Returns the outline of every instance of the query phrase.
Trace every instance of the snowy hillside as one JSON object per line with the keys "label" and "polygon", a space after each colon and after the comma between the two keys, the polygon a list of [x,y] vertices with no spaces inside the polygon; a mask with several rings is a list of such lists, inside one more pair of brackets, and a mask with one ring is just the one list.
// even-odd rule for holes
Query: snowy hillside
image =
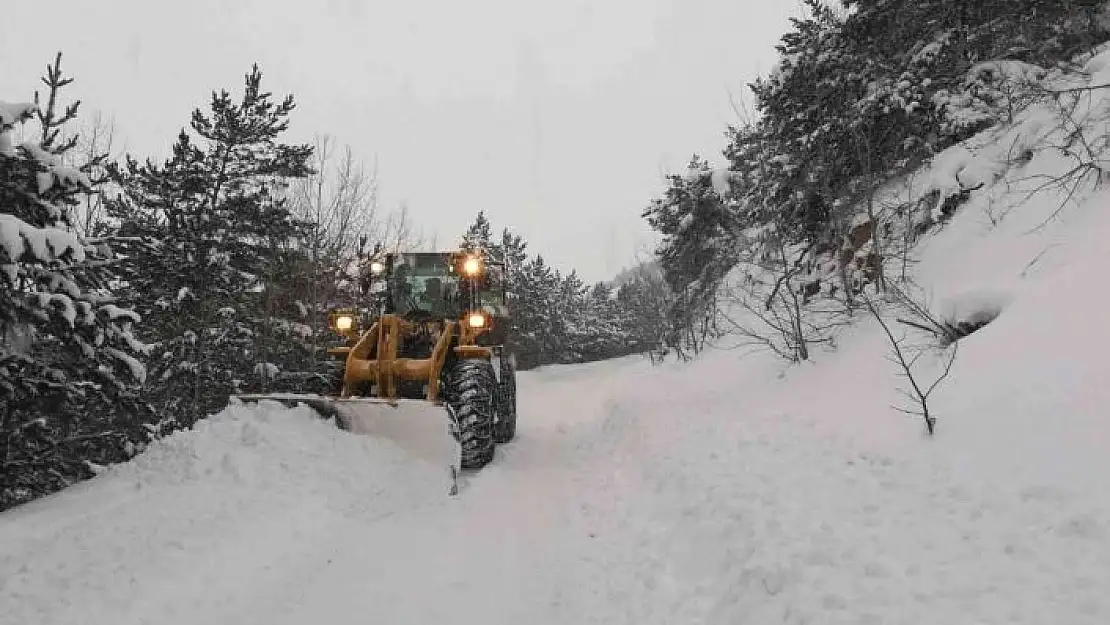
{"label": "snowy hillside", "polygon": [[[742,356],[738,350],[713,349],[691,364],[652,365],[638,358],[521,373],[519,437],[485,471],[468,477],[458,497],[447,497],[442,469],[408,457],[387,442],[340,432],[303,409],[236,406],[154,444],[135,459],[71,489],[0,515],[0,624],[358,623],[761,623],[1095,625],[1110,622],[1110,335],[1107,331],[1105,277],[1110,265],[1110,192],[1083,185],[1064,208],[1070,185],[1052,185],[1031,196],[1030,185],[1075,166],[1055,144],[1072,131],[1051,123],[1048,109],[1033,107],[1003,130],[989,131],[937,157],[916,193],[941,190],[941,199],[983,183],[915,248],[912,274],[931,296],[934,311],[951,319],[990,318],[991,323],[960,341],[952,372],[930,400],[938,420],[935,437],[924,436],[922,423],[896,411],[904,385],[881,327],[865,314],[838,336],[837,345],[792,368],[769,355]],[[1082,136],[1105,137],[1106,90],[1085,100]],[[1065,88],[1110,83],[1110,55],[1089,64],[1090,76]],[[920,369],[927,380],[942,360],[925,358]]]}

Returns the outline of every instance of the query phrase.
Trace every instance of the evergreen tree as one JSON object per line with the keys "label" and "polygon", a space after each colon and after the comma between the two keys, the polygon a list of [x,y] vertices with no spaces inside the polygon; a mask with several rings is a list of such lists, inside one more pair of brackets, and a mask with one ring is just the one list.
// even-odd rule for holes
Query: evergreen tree
{"label": "evergreen tree", "polygon": [[1084,0],[881,0],[843,0],[851,12],[842,17],[820,0],[804,0],[810,15],[795,19],[778,48],[781,59],[775,71],[751,85],[761,118],[753,128],[730,129],[732,139],[726,151],[734,170],[755,181],[756,205],[778,212],[775,218],[790,242],[825,243],[842,235],[847,211],[889,177],[919,165],[926,158],[1013,114],[1008,94],[1021,85],[1000,85],[1013,78],[982,64],[996,61],[1033,63],[1046,68],[1103,40],[1110,34],[1096,17],[1101,3]]}
{"label": "evergreen tree", "polygon": [[592,361],[636,353],[631,342],[631,319],[620,306],[616,291],[607,283],[599,282],[589,289],[583,300],[575,322],[578,330],[576,350],[581,360]]}
{"label": "evergreen tree", "polygon": [[1091,0],[842,0],[843,13],[821,0],[804,0],[808,14],[792,21],[778,48],[780,59],[774,70],[751,85],[759,118],[728,130],[729,190],[715,198],[705,180],[706,167],[696,158],[687,177],[670,176],[664,194],[643,215],[664,240],[656,254],[672,295],[668,325],[683,332],[668,339],[673,344],[694,342],[711,319],[712,302],[724,277],[742,258],[746,276],[772,271],[770,293],[820,293],[820,278],[809,275],[812,268],[833,266],[835,285],[850,310],[852,293],[860,287],[848,279],[855,253],[838,254],[859,224],[853,220],[866,212],[866,228],[855,232],[871,233],[866,279],[882,287],[884,243],[875,193],[883,183],[918,167],[939,152],[995,124],[1007,122],[1037,93],[1027,83],[1110,38],[1102,2]]}
{"label": "evergreen tree", "polygon": [[[482,212],[461,239],[465,249],[484,249],[493,261],[505,263],[512,326],[508,342],[510,348],[517,356],[518,368],[525,369],[547,364],[582,362],[610,358],[646,350],[655,343],[645,337],[637,341],[632,337],[658,332],[658,319],[634,319],[625,304],[632,305],[638,292],[626,291],[623,301],[610,285],[603,283],[587,286],[574,270],[564,276],[548,264],[542,255],[530,256],[523,238],[504,228],[499,241],[492,241],[492,227]],[[632,324],[642,324],[635,332]]]}
{"label": "evergreen tree", "polygon": [[512,310],[517,326],[518,350],[517,355],[520,368],[524,369],[549,362],[552,345],[551,329],[554,298],[558,288],[558,277],[556,272],[548,266],[542,256],[536,256],[525,264],[521,270],[521,279],[516,306]]}
{"label": "evergreen tree", "polygon": [[[34,104],[0,102],[0,396],[0,509],[91,475],[89,463],[107,463],[124,459],[146,440],[143,419],[147,416],[134,391],[146,372],[140,360],[146,347],[133,336],[133,327],[141,318],[112,291],[107,267],[116,259],[111,248],[77,237],[69,220],[73,208],[95,189],[84,171],[62,165],[64,155],[76,144],[77,136],[62,140],[63,128],[77,117],[79,101],[59,110],[59,91],[73,81],[62,74],[59,54],[43,79],[50,91],[44,104],[36,92]],[[34,117],[41,131],[38,139],[13,146],[11,130]]]}
{"label": "evergreen tree", "polygon": [[504,229],[502,233],[500,244],[496,246],[502,261],[506,263],[510,268],[519,270],[524,264],[527,259],[527,245],[521,236],[511,233],[508,229]]}
{"label": "evergreen tree", "polygon": [[515,353],[521,353],[524,347],[520,338],[521,333],[525,328],[518,313],[518,309],[527,299],[527,292],[524,269],[528,257],[527,250],[527,244],[521,236],[512,233],[507,229],[503,229],[500,243],[495,247],[495,252],[506,266],[506,276],[507,304],[510,317],[510,330],[506,345]]}
{"label": "evergreen tree", "polygon": [[669,312],[668,326],[675,331],[670,340],[672,346],[679,347],[685,343],[697,348],[708,332],[715,314],[717,288],[735,261],[736,248],[734,218],[712,183],[712,176],[708,163],[694,155],[685,176],[673,175],[668,177],[670,185],[662,198],[654,200],[644,214],[651,226],[664,236],[656,252],[667,284],[676,295]]}
{"label": "evergreen tree", "polygon": [[128,158],[125,170],[116,173],[125,193],[109,209],[120,220],[119,235],[157,243],[156,247],[137,250],[146,270],[127,276],[129,286],[144,297],[140,310],[148,319],[148,337],[158,344],[152,391],[180,424],[187,426],[226,403],[227,396],[251,381],[264,381],[284,364],[295,366],[308,360],[305,343],[298,334],[296,302],[283,295],[283,280],[307,262],[300,244],[307,226],[292,216],[282,193],[290,180],[308,175],[311,146],[291,145],[279,141],[294,107],[292,95],[277,103],[261,88],[262,72],[255,65],[245,77],[243,96],[236,102],[226,90],[212,94],[208,113],[196,108],[190,122],[191,133],[181,130],[171,156],[161,165]]}
{"label": "evergreen tree", "polygon": [[558,363],[568,363],[581,362],[583,358],[583,346],[588,338],[589,330],[585,324],[585,296],[588,289],[574,270],[560,279],[556,273],[557,289],[552,300],[551,317],[547,325],[548,344],[547,348]]}
{"label": "evergreen tree", "polygon": [[654,265],[644,264],[635,268],[628,279],[618,288],[616,296],[623,327],[627,334],[629,353],[637,353],[662,351],[664,341],[669,329],[667,317],[671,306],[667,284],[661,273]]}
{"label": "evergreen tree", "polygon": [[470,225],[462,240],[460,247],[465,250],[470,251],[488,251],[493,248],[491,224],[485,216],[484,211],[480,211],[476,217],[475,221]]}

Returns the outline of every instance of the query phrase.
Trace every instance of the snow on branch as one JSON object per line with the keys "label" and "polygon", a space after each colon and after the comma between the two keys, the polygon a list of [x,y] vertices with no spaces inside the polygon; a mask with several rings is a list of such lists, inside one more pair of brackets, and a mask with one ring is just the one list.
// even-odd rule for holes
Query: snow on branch
{"label": "snow on branch", "polygon": [[14,149],[10,140],[9,132],[14,125],[30,119],[39,108],[32,103],[21,102],[13,103],[0,100],[0,154],[14,156]]}
{"label": "snow on branch", "polygon": [[136,312],[132,310],[122,308],[114,304],[107,304],[98,309],[108,315],[109,319],[115,321],[121,319],[126,319],[135,323],[141,322],[141,316]]}
{"label": "snow on branch", "polygon": [[48,263],[64,259],[82,263],[85,259],[85,248],[76,235],[57,228],[49,227],[41,228],[35,227],[10,214],[0,214],[0,247],[11,261],[18,261],[30,253],[36,261]]}

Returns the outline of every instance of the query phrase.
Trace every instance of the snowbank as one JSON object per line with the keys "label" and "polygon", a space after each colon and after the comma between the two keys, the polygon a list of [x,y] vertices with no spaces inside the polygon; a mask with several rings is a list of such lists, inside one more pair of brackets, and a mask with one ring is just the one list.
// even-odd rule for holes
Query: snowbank
{"label": "snowbank", "polygon": [[183,432],[178,432],[155,443],[130,462],[111,468],[84,484],[0,515],[0,622],[49,624],[126,622],[154,612],[175,623],[174,613],[193,615],[180,622],[211,622],[204,616],[227,609],[228,596],[213,589],[246,594],[252,585],[266,583],[267,575],[287,572],[334,532],[345,531],[344,519],[372,519],[444,501],[446,488],[443,470],[416,462],[388,443],[342,432],[307,409],[266,405],[235,405]]}

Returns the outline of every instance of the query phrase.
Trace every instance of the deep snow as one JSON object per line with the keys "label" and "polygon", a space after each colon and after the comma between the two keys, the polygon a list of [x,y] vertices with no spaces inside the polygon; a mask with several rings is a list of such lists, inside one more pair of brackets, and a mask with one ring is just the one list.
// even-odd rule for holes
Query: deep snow
{"label": "deep snow", "polygon": [[[521,373],[519,435],[484,472],[467,477],[458,498],[445,497],[443,469],[409,457],[388,442],[341,432],[303,410],[234,406],[189,432],[177,433],[88,483],[0,515],[0,623],[73,624],[496,623],[933,623],[1095,625],[1110,622],[1110,378],[1105,276],[1110,264],[1110,193],[1095,194],[1038,228],[1059,206],[1060,197],[1045,193],[1019,205],[1005,191],[1011,181],[990,175],[990,185],[918,248],[915,272],[943,315],[998,317],[962,342],[951,378],[934,396],[938,435],[927,439],[922,424],[893,410],[900,382],[878,325],[864,317],[810,363],[788,368],[770,357],[717,349],[693,363],[652,366],[639,358]],[[1060,164],[1034,159],[1027,167],[1045,171]],[[954,172],[945,156],[934,171]],[[1000,201],[1014,208],[998,220]]]}

